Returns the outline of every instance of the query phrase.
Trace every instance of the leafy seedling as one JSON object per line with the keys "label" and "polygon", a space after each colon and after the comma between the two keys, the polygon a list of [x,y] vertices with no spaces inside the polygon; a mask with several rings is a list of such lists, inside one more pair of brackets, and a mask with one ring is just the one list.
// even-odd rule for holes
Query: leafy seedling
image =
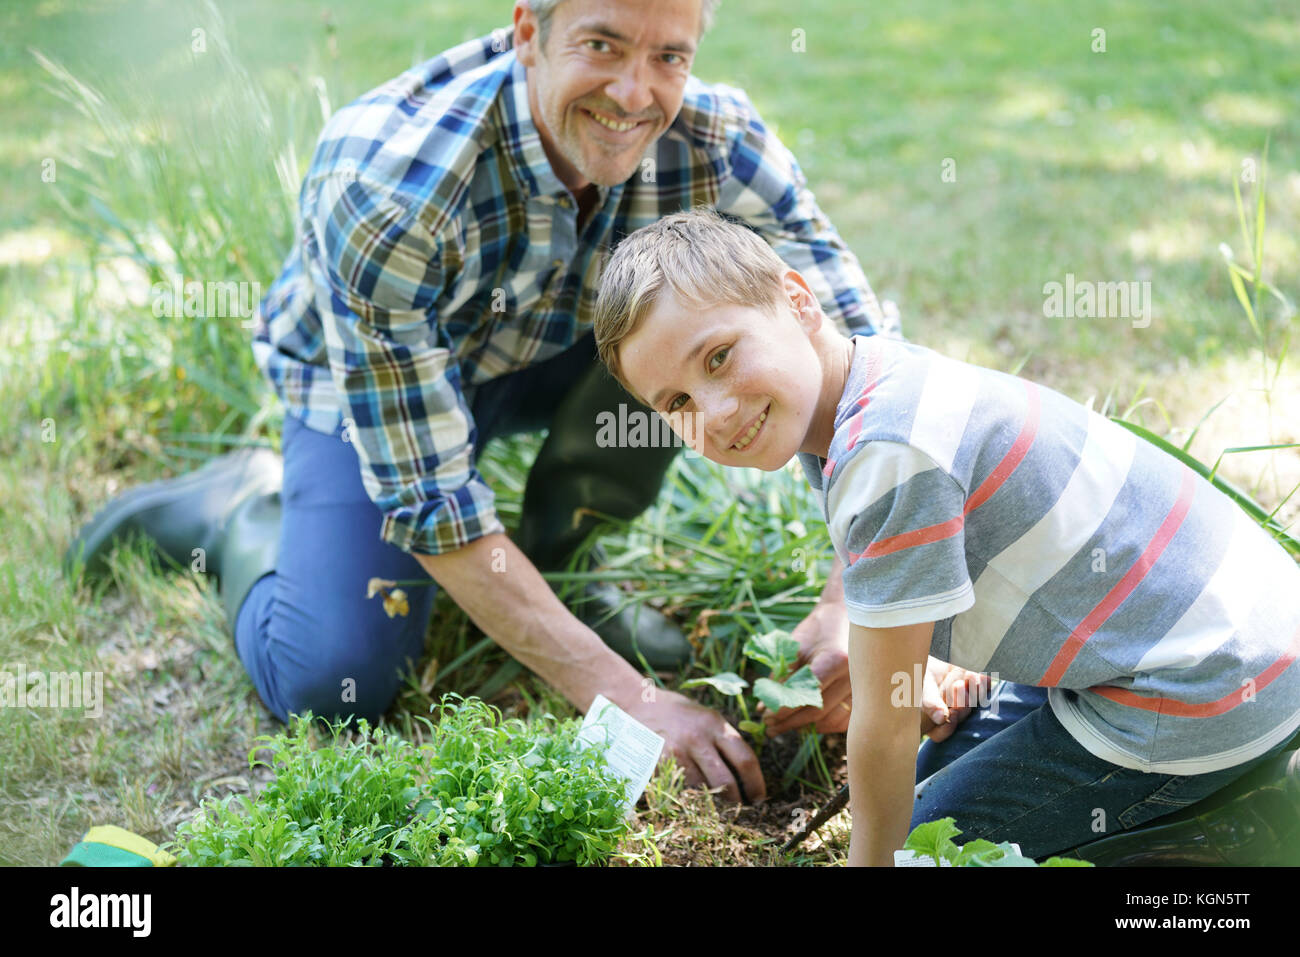
{"label": "leafy seedling", "polygon": [[631,828],[623,810],[624,782],[610,771],[602,754],[579,741],[577,720],[559,721],[548,714],[530,722],[502,718],[501,712],[478,699],[447,695],[436,708],[437,724],[424,719],[430,739],[419,746],[361,721],[358,740],[344,740],[341,722],[331,722],[329,740],[316,745],[308,716],[294,716],[292,729],[258,738],[249,763],[270,768],[275,777],[255,799],[204,801],[194,819],[181,825],[174,846],[180,864],[246,866],[327,865],[504,866],[564,863],[597,865],[613,855]]}
{"label": "leafy seedling", "polygon": [[950,816],[918,825],[908,836],[902,848],[932,858],[939,867],[945,862],[952,866],[985,867],[1092,867],[1092,863],[1073,858],[1049,857],[1041,865],[1017,852],[1010,842],[994,843],[984,839],[977,839],[960,846],[952,839],[963,833]]}
{"label": "leafy seedling", "polygon": [[[743,654],[751,661],[768,669],[769,674],[756,680],[753,685],[753,696],[771,711],[808,706],[821,707],[823,703],[819,682],[807,664],[791,673],[800,650],[798,641],[782,630],[774,630],[761,635],[750,636],[743,648]],[[736,697],[741,715],[738,728],[752,737],[756,752],[760,753],[766,738],[766,724],[753,717],[744,692],[749,685],[745,679],[732,672],[722,672],[711,676],[691,679],[681,684],[682,689],[708,685],[723,694]],[[786,776],[786,783],[801,770],[816,749],[816,738],[810,739],[805,733],[805,742]]]}

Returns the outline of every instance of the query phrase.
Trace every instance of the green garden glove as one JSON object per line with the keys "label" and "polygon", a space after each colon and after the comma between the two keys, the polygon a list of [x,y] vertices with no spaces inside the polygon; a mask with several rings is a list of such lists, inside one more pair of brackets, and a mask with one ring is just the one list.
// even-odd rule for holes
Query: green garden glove
{"label": "green garden glove", "polygon": [[59,866],[86,867],[129,867],[172,866],[177,862],[173,856],[158,849],[156,845],[142,837],[119,827],[109,825],[92,827]]}

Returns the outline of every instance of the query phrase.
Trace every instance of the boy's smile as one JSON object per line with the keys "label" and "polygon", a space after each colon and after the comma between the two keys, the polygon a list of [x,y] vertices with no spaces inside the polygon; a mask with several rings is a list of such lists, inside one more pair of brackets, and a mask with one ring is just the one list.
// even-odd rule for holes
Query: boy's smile
{"label": "boy's smile", "polygon": [[[775,306],[776,314],[751,306],[728,304],[704,307],[685,303],[664,287],[650,312],[619,348],[622,372],[637,394],[665,419],[689,446],[718,464],[774,471],[784,466],[798,451],[810,451],[825,457],[831,436],[835,411],[847,374],[851,344],[832,330],[816,306],[797,310],[789,297]],[[824,334],[828,329],[835,338],[828,343]],[[803,290],[802,284],[787,282],[791,288]]]}

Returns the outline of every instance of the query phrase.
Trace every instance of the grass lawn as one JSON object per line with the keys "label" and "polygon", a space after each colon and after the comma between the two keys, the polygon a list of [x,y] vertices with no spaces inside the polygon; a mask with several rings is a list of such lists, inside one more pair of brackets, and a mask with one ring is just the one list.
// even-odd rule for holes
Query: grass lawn
{"label": "grass lawn", "polygon": [[[108,586],[70,589],[58,561],[80,524],[120,489],[187,469],[236,443],[278,444],[280,412],[258,376],[238,321],[155,318],[149,285],[166,276],[270,283],[293,235],[292,202],[324,114],[422,59],[509,22],[510,3],[390,0],[328,4],[225,0],[212,7],[161,0],[9,0],[0,11],[0,461],[0,666],[23,661],[30,670],[105,672],[105,714],[0,708],[0,864],[56,864],[90,825],[115,823],[162,843],[205,797],[255,791],[263,779],[247,765],[254,736],[276,730],[236,657],[215,592],[201,576],[162,573],[138,547],[120,549]],[[1285,357],[1295,309],[1265,293],[1253,327],[1234,293],[1220,244],[1252,270],[1252,241],[1239,228],[1233,181],[1253,216],[1268,142],[1263,277],[1292,301],[1300,291],[1300,27],[1287,2],[1041,3],[840,2],[725,2],[695,64],[698,77],[741,86],[798,157],[820,202],[859,257],[878,295],[898,302],[908,338],[958,358],[1025,375],[1108,412],[1124,412],[1180,445],[1211,463],[1227,448],[1300,442],[1300,380]],[[606,545],[647,599],[674,612],[698,643],[697,667],[664,683],[737,666],[748,633],[796,623],[818,594],[830,548],[801,475],[722,471],[700,460],[681,460],[660,506]],[[403,734],[443,691],[481,694],[512,714],[573,710],[484,639],[448,601],[439,602],[426,653],[388,719]],[[715,808],[707,795],[662,781],[647,812],[668,862],[781,862],[773,843],[824,795],[807,779],[766,812]],[[1045,316],[1044,284],[1086,281],[1150,283],[1150,322]],[[1300,454],[1293,450],[1227,455],[1220,470],[1288,523],[1300,515]],[[516,517],[534,437],[494,445],[485,467],[507,522]],[[840,862],[848,845],[844,815],[796,861]],[[843,781],[842,742],[824,741],[831,776]],[[794,755],[798,741],[773,746],[773,760]],[[80,80],[91,89],[61,99]]]}

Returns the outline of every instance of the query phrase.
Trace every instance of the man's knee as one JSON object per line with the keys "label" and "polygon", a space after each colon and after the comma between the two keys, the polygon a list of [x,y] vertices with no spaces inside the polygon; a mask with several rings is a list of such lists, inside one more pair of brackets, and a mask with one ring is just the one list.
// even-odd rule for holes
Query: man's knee
{"label": "man's knee", "polygon": [[373,726],[393,702],[401,683],[401,671],[410,665],[404,661],[400,663],[390,659],[381,662],[340,659],[314,662],[312,666],[282,688],[282,702],[285,712],[303,714],[309,711],[314,715],[329,720],[355,719],[366,718]]}
{"label": "man's knee", "polygon": [[388,709],[401,687],[403,674],[415,665],[422,655],[426,623],[422,619],[396,631],[360,639],[355,631],[328,627],[315,634],[296,668],[282,670],[279,684],[280,703],[286,713],[311,713],[330,720],[364,717],[373,724]]}

